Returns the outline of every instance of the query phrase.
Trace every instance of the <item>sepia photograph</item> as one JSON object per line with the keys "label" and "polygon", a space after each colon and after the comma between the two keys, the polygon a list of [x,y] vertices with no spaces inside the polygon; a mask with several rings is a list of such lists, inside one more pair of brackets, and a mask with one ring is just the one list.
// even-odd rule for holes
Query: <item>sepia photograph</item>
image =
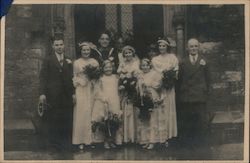
{"label": "sepia photograph", "polygon": [[184,161],[232,161],[245,163],[249,161],[249,15],[249,1],[242,1],[231,3],[224,1],[187,1],[180,3],[173,1],[151,1],[151,3],[126,1],[97,2],[93,1],[65,1],[25,3],[25,0],[16,0],[1,19],[1,85],[2,151],[2,161],[72,160],[85,161]]}

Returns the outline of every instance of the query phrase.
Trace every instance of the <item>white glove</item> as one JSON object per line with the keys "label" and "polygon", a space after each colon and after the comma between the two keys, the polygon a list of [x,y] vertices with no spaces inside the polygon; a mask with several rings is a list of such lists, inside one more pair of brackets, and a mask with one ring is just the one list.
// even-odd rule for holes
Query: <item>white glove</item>
{"label": "white glove", "polygon": [[39,100],[40,103],[46,103],[46,96],[44,95],[40,95]]}

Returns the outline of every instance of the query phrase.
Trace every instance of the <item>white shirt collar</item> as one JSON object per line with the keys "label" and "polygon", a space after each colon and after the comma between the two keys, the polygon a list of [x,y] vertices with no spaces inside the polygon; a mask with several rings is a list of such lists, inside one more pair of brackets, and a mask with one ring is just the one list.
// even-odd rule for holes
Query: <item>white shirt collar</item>
{"label": "white shirt collar", "polygon": [[198,58],[198,54],[194,55],[189,54],[189,58],[192,63],[193,56],[195,59],[196,62]]}
{"label": "white shirt collar", "polygon": [[62,53],[63,54],[59,54],[55,52],[55,54],[59,62],[61,62],[59,61],[64,59],[64,54]]}

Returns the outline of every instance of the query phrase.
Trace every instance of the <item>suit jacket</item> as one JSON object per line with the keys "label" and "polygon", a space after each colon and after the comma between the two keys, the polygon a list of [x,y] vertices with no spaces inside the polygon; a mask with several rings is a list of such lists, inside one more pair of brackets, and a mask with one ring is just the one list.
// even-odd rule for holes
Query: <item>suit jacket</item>
{"label": "suit jacket", "polygon": [[193,66],[188,56],[185,57],[180,64],[179,79],[180,85],[179,92],[180,100],[183,102],[206,102],[207,96],[210,89],[210,78],[209,65],[206,59],[202,55],[198,55],[197,61],[196,62]]}
{"label": "suit jacket", "polygon": [[93,51],[90,56],[91,57],[97,60],[100,65],[102,66],[104,60],[111,59],[113,60],[110,60],[114,63],[115,69],[116,70],[117,70],[119,63],[118,53],[116,49],[114,47],[112,51],[111,52],[112,47],[106,47],[108,48],[103,49],[105,48],[98,48],[98,51],[102,54],[97,53],[99,52]]}
{"label": "suit jacket", "polygon": [[48,56],[44,59],[40,73],[40,95],[44,94],[45,96],[46,94],[47,103],[52,106],[50,107],[54,110],[61,111],[66,109],[67,110],[71,110],[73,106],[72,96],[74,93],[74,89],[72,80],[73,76],[73,67],[71,62],[68,58],[64,57],[63,64],[63,66],[61,66],[55,54],[53,54]]}

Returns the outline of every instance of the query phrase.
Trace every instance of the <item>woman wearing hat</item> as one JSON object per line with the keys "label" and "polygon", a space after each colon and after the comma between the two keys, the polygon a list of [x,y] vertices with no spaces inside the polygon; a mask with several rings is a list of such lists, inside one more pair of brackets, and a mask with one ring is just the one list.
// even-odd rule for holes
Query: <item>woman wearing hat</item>
{"label": "woman wearing hat", "polygon": [[[160,140],[159,141],[160,143],[164,143],[168,144],[168,140],[172,138],[177,136],[177,126],[176,109],[175,94],[175,90],[174,86],[169,89],[165,89],[166,87],[163,88],[162,92],[163,106],[164,104],[162,111],[159,115],[158,120],[159,127],[158,136]],[[171,53],[170,52],[170,43],[168,39],[163,38],[157,41],[158,45],[159,55],[155,57],[153,57],[152,62],[153,68],[157,71],[163,74],[168,71],[173,71],[177,73],[179,68],[178,64],[178,60],[175,54]]]}
{"label": "woman wearing hat", "polygon": [[73,130],[72,141],[73,145],[78,145],[81,150],[87,145],[91,145],[92,142],[91,123],[92,104],[93,98],[93,90],[92,88],[93,86],[85,71],[87,66],[92,65],[90,66],[97,67],[98,69],[99,65],[98,62],[94,59],[89,57],[90,55],[91,50],[90,46],[88,42],[84,42],[79,44],[79,46],[81,49],[81,58],[77,59],[74,63],[73,68],[74,77],[73,78],[73,82],[75,89],[76,101],[74,109],[73,118]]}

